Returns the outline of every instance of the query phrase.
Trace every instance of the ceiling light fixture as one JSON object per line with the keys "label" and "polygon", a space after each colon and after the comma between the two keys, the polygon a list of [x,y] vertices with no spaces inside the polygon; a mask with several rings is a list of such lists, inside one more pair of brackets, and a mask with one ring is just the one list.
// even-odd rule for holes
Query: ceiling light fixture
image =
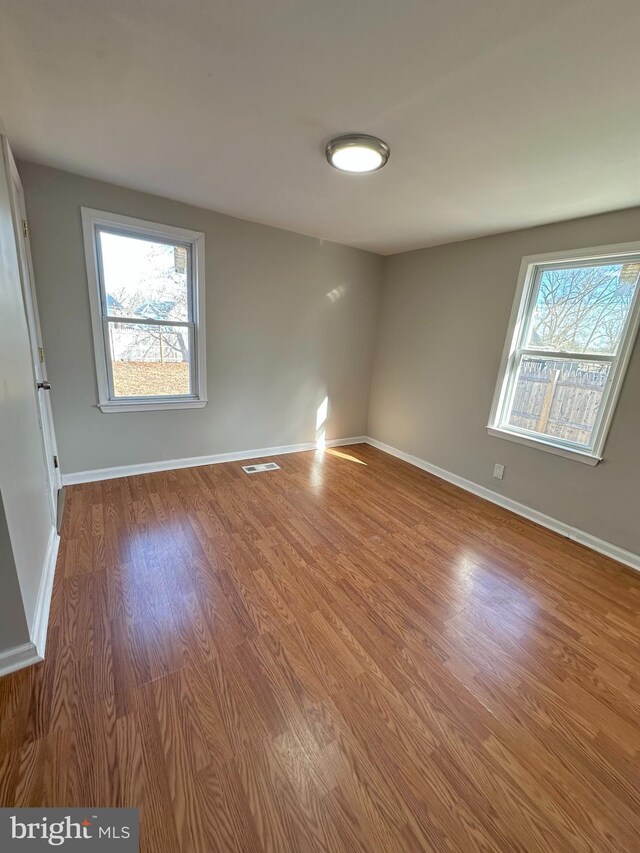
{"label": "ceiling light fixture", "polygon": [[369,173],[381,169],[389,159],[390,149],[388,145],[377,137],[364,134],[346,134],[333,139],[326,146],[325,153],[329,164],[339,171],[353,173]]}

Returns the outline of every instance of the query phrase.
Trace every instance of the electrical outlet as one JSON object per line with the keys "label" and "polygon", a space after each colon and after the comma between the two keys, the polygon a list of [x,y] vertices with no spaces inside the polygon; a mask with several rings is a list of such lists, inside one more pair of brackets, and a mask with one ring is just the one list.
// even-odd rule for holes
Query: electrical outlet
{"label": "electrical outlet", "polygon": [[505,466],[497,462],[494,466],[493,477],[497,479],[502,480],[504,475]]}

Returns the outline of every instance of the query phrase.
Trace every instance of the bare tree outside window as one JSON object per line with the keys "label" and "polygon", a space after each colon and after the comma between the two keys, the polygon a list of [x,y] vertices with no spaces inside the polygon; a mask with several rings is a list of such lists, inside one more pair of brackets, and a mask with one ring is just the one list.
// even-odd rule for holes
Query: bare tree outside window
{"label": "bare tree outside window", "polygon": [[532,346],[559,351],[613,354],[616,350],[632,303],[640,267],[639,263],[631,263],[542,270],[528,343]]}

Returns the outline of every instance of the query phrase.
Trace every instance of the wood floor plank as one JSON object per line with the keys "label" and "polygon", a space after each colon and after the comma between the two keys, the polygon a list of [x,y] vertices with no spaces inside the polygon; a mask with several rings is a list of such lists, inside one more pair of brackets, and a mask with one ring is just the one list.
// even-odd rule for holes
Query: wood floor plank
{"label": "wood floor plank", "polygon": [[640,576],[610,560],[365,445],[279,457],[280,470],[248,477],[237,463],[170,471],[68,488],[44,663],[0,679],[0,806],[138,806],[141,820],[141,849],[150,853],[205,853],[443,851],[631,853],[640,849]]}

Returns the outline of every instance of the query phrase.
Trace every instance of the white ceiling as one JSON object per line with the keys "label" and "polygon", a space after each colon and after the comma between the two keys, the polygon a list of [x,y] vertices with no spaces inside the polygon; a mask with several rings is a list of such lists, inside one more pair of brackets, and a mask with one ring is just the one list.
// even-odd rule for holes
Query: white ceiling
{"label": "white ceiling", "polygon": [[[640,0],[0,0],[0,112],[18,156],[201,206],[385,254],[640,204]],[[331,136],[353,130],[379,135],[392,146],[387,168],[368,177],[335,173],[323,158],[323,146]]]}

